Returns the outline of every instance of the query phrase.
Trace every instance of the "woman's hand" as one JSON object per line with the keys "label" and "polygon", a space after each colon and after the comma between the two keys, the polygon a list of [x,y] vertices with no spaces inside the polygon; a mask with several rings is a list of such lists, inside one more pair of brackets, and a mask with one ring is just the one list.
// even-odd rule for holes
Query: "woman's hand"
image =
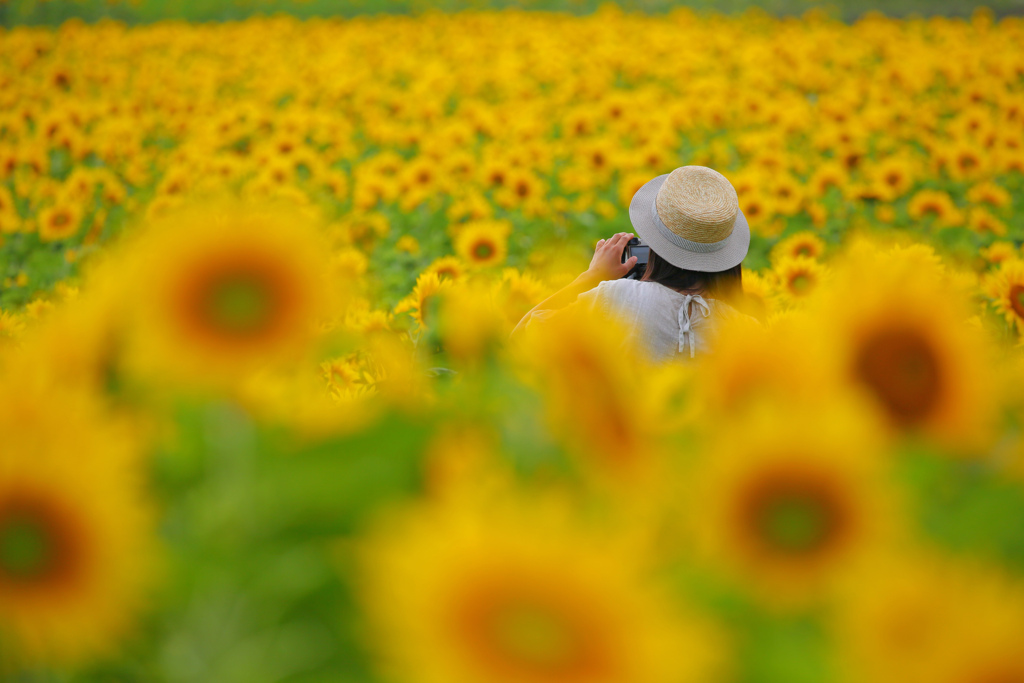
{"label": "woman's hand", "polygon": [[591,263],[587,271],[587,275],[594,280],[601,281],[619,279],[625,276],[637,262],[637,257],[631,257],[621,264],[621,257],[626,245],[630,239],[635,236],[631,233],[618,233],[607,240],[603,239],[598,241]]}

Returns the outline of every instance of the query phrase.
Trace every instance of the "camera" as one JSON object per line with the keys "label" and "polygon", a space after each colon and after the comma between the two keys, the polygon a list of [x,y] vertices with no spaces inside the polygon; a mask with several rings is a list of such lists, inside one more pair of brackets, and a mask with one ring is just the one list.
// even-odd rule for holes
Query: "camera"
{"label": "camera", "polygon": [[629,240],[623,252],[620,263],[625,263],[631,256],[637,256],[637,262],[633,267],[624,277],[624,279],[641,279],[646,269],[649,258],[650,248],[639,239],[635,237]]}

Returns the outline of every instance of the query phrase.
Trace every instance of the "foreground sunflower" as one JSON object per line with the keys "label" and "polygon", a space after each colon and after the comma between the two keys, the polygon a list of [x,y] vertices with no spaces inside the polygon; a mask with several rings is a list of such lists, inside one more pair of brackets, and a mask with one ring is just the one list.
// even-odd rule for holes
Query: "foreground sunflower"
{"label": "foreground sunflower", "polygon": [[[648,476],[655,468],[659,458],[651,456],[659,450],[651,442],[665,408],[656,404],[650,395],[633,391],[636,378],[649,371],[643,354],[627,344],[619,321],[602,315],[570,310],[552,316],[541,324],[527,328],[521,345],[516,347],[528,375],[545,398],[545,417],[552,431],[579,460],[588,471],[620,481],[625,476]],[[633,419],[636,414],[648,415],[646,420]],[[623,358],[631,358],[630,364],[622,362]]]}
{"label": "foreground sunflower", "polygon": [[832,619],[832,630],[839,644],[839,654],[849,681],[868,680],[880,683],[968,683],[976,681],[1019,681],[1024,675],[1024,655],[1019,638],[1024,625],[1024,586],[991,568],[932,557],[891,557],[878,560],[850,584]]}
{"label": "foreground sunflower", "polygon": [[886,481],[877,427],[855,404],[837,403],[820,408],[802,407],[794,402],[774,402],[754,406],[739,424],[724,420],[715,427],[720,436],[709,445],[709,454],[679,486],[689,497],[689,519],[700,555],[708,566],[724,572],[771,606],[787,608],[823,598],[866,558],[888,545],[897,534],[897,502]]}
{"label": "foreground sunflower", "polygon": [[153,576],[155,547],[150,510],[141,490],[141,480],[134,471],[137,455],[135,442],[121,429],[107,423],[88,400],[69,391],[51,392],[42,390],[26,375],[24,383],[10,381],[0,396],[0,560],[0,640],[3,644],[0,676],[25,665],[71,666],[112,654],[128,634]]}
{"label": "foreground sunflower", "polygon": [[679,683],[708,680],[721,659],[720,640],[702,621],[672,606],[646,576],[638,548],[631,541],[591,533],[573,524],[566,507],[531,497],[529,501],[489,495],[487,504],[466,495],[449,495],[437,502],[414,506],[382,525],[364,541],[359,584],[381,673],[400,683]]}
{"label": "foreground sunflower", "polygon": [[[824,324],[830,347],[834,349],[841,379],[863,391],[894,430],[902,433],[928,436],[945,445],[978,446],[988,431],[993,403],[987,346],[978,330],[967,325],[964,305],[947,283],[948,278],[943,268],[923,259],[921,249],[865,249],[855,252],[839,269],[834,288],[819,300],[817,312]],[[869,281],[862,278],[865,271],[873,274]]]}
{"label": "foreground sunflower", "polygon": [[334,312],[331,305],[337,292],[332,279],[328,253],[312,226],[300,214],[279,208],[257,208],[228,203],[178,211],[157,223],[125,255],[129,268],[121,286],[128,293],[134,345],[132,359],[135,369],[170,380],[204,384],[236,378],[246,373],[302,354],[311,342],[315,323]]}

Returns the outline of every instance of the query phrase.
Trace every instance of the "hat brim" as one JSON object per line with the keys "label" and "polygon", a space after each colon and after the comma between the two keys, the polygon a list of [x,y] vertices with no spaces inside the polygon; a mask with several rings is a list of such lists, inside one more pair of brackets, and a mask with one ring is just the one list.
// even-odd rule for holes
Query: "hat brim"
{"label": "hat brim", "polygon": [[702,272],[715,272],[727,270],[741,263],[748,251],[750,240],[750,231],[748,223],[742,211],[738,211],[733,230],[722,248],[716,251],[701,253],[688,251],[674,244],[662,235],[661,229],[655,222],[652,213],[652,208],[658,193],[669,174],[664,174],[645,183],[633,196],[629,209],[630,220],[637,236],[654,250],[659,257],[680,268]]}

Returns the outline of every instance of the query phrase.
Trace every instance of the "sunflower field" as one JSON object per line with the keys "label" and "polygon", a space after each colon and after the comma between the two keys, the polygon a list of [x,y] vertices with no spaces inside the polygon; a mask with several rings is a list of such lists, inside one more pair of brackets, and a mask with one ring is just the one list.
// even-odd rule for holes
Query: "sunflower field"
{"label": "sunflower field", "polygon": [[[345,683],[1023,683],[1024,663],[1024,20],[978,10],[968,19],[863,17],[848,23],[819,10],[788,18],[756,10],[728,16],[683,8],[643,14],[608,4],[586,14],[505,9],[300,19],[286,14],[219,23],[98,21],[0,27],[0,680],[21,682]],[[684,164],[715,167],[733,183],[753,234],[743,273],[742,311],[709,355],[656,366],[623,340],[621,321],[567,313],[511,334],[526,312],[586,269],[598,239],[631,229],[626,207],[643,183]]]}

